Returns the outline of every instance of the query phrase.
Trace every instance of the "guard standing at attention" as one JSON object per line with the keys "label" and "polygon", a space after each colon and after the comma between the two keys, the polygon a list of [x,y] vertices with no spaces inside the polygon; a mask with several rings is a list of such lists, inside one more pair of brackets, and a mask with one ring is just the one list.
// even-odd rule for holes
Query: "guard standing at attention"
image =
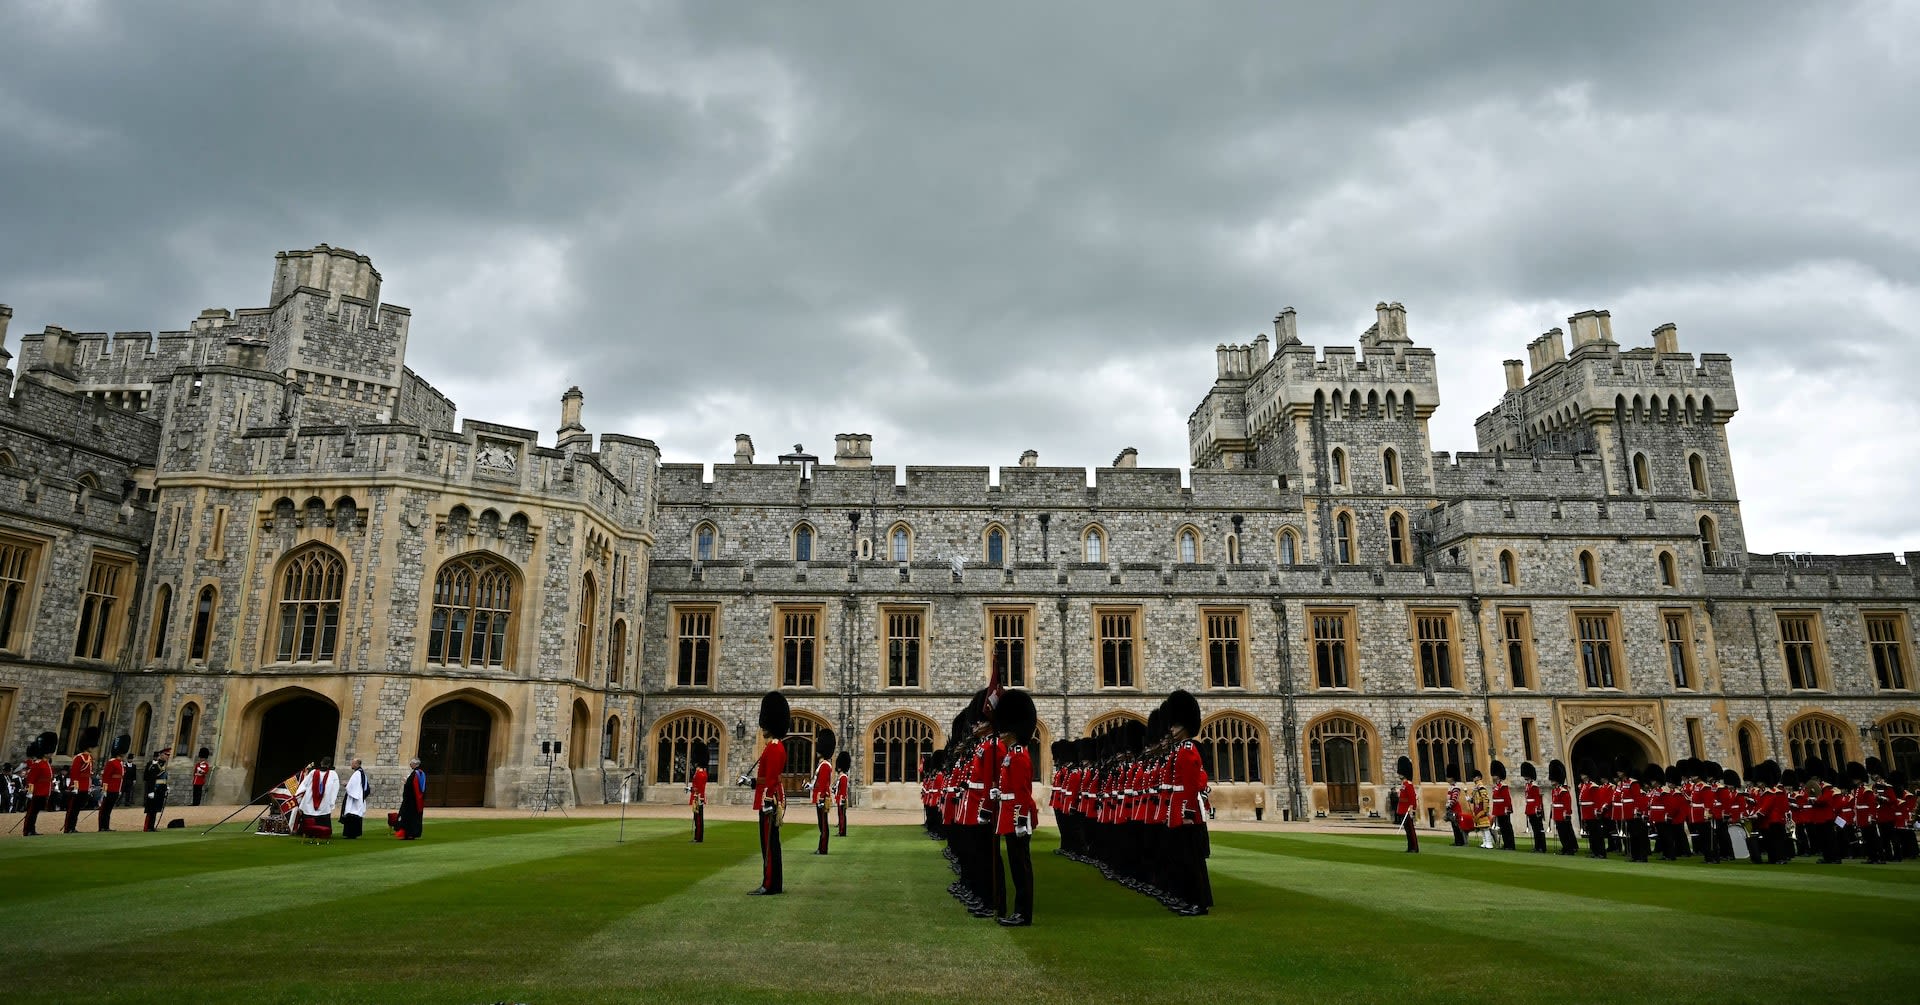
{"label": "guard standing at attention", "polygon": [[1513,811],[1511,790],[1505,765],[1498,759],[1491,762],[1491,771],[1494,781],[1491,794],[1493,822],[1497,830],[1499,848],[1510,851],[1515,850],[1515,835],[1511,820]]}
{"label": "guard standing at attention", "polygon": [[1523,811],[1526,817],[1532,838],[1534,853],[1546,853],[1548,849],[1544,827],[1542,794],[1537,783],[1537,771],[1528,760],[1522,764],[1521,775],[1525,782],[1523,797]]}
{"label": "guard standing at attention", "polygon": [[767,739],[752,769],[742,782],[753,786],[753,804],[757,814],[763,869],[762,883],[750,895],[777,895],[784,892],[781,857],[780,828],[785,807],[785,798],[781,778],[786,766],[785,740],[791,725],[791,710],[787,699],[779,691],[770,691],[763,696],[759,716],[759,727]]}
{"label": "guard standing at attention", "polygon": [[123,789],[127,768],[124,758],[130,747],[130,737],[124,733],[116,736],[109,745],[110,758],[102,767],[102,782],[103,794],[99,813],[97,829],[102,832],[111,831],[111,816]]}
{"label": "guard standing at attention", "polygon": [[196,761],[192,771],[191,781],[192,785],[191,802],[192,807],[201,805],[204,789],[210,773],[210,749],[204,746],[198,749]]}
{"label": "guard standing at attention", "polygon": [[1556,758],[1549,762],[1548,772],[1551,789],[1551,813],[1561,847],[1559,855],[1571,856],[1577,854],[1577,845],[1572,820],[1574,799],[1567,787],[1567,775],[1564,763]]}
{"label": "guard standing at attention", "polygon": [[1033,875],[1030,845],[1039,811],[1032,792],[1033,766],[1027,748],[1032,742],[1037,723],[1037,712],[1031,697],[1026,691],[1006,690],[994,710],[994,722],[1004,749],[994,792],[997,798],[995,833],[1004,846],[1004,856],[1014,890],[1011,911],[996,921],[1004,927],[1029,927],[1033,914]]}
{"label": "guard standing at attention", "polygon": [[689,752],[689,770],[687,788],[693,815],[693,836],[690,843],[702,843],[704,836],[704,808],[709,777],[706,766],[708,762],[708,748],[703,740],[696,739],[691,742]]}
{"label": "guard standing at attention", "polygon": [[90,750],[98,744],[101,730],[98,726],[88,726],[82,733],[78,745],[78,750],[68,766],[68,798],[63,833],[75,833],[77,829],[77,817],[92,787],[93,759]]}
{"label": "guard standing at attention", "polygon": [[847,837],[847,811],[850,798],[850,786],[849,773],[851,766],[851,756],[849,751],[842,749],[836,756],[835,763],[836,773],[834,785],[834,801],[837,811],[838,837]]}
{"label": "guard standing at attention", "polygon": [[821,728],[816,731],[814,742],[818,759],[812,780],[808,787],[816,810],[818,829],[818,846],[814,854],[827,855],[829,850],[829,813],[833,796],[833,770],[832,759],[836,749],[836,736],[830,728]]}
{"label": "guard standing at attention", "polygon": [[1206,915],[1213,901],[1206,861],[1210,850],[1203,796],[1210,782],[1193,738],[1201,727],[1201,712],[1194,695],[1183,689],[1172,692],[1163,706],[1173,752],[1172,793],[1168,816],[1170,872],[1174,881],[1169,884],[1173,902],[1168,907],[1182,916]]}
{"label": "guard standing at attention", "polygon": [[1419,847],[1416,829],[1419,800],[1418,791],[1413,780],[1413,766],[1410,756],[1401,755],[1397,764],[1397,772],[1401,780],[1395,804],[1395,811],[1404,830],[1407,841],[1406,853],[1418,853]]}
{"label": "guard standing at attention", "polygon": [[24,819],[23,836],[37,836],[37,818],[46,808],[51,795],[55,776],[50,756],[57,745],[58,735],[48,730],[40,734],[27,748],[26,783],[30,795]]}

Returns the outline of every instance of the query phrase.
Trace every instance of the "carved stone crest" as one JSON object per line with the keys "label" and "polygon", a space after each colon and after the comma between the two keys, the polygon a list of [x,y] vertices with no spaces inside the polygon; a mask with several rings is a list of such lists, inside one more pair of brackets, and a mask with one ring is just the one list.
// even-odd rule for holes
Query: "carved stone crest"
{"label": "carved stone crest", "polygon": [[519,445],[506,441],[479,439],[477,443],[474,462],[475,474],[499,478],[517,478],[519,455]]}

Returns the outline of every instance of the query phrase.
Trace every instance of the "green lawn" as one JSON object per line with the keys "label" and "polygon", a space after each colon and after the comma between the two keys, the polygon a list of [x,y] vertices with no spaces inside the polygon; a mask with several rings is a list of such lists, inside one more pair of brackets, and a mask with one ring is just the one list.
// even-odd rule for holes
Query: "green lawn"
{"label": "green lawn", "polygon": [[402,844],[382,835],[322,847],[237,833],[92,834],[0,841],[0,921],[4,921],[9,1002],[563,1002],[970,999],[976,1001],[1370,1001],[1910,1001],[1920,997],[1920,866],[1636,864],[1454,848],[1429,840],[1426,854],[1404,855],[1397,838],[1216,833],[1211,865],[1218,906],[1210,917],[1185,920],[1051,853],[1051,833],[1036,839],[1037,926],[1014,931],[969,918],[943,891],[951,878],[935,845],[913,827],[858,828],[825,859],[811,856],[812,827],[787,827],[787,897],[749,898],[759,867],[750,825],[716,822],[698,847],[678,822],[628,821],[621,845],[612,820],[430,822],[427,841]]}

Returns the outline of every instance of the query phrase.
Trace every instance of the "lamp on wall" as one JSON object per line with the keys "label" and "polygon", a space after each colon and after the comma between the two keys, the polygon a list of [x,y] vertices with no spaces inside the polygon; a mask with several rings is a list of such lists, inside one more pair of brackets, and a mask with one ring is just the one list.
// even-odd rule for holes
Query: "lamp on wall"
{"label": "lamp on wall", "polygon": [[736,721],[734,728],[734,737],[737,742],[741,742],[745,740],[747,732],[747,728],[744,721]]}
{"label": "lamp on wall", "polygon": [[1389,731],[1391,738],[1396,741],[1401,741],[1405,739],[1407,735],[1407,725],[1402,721],[1396,719],[1390,726]]}

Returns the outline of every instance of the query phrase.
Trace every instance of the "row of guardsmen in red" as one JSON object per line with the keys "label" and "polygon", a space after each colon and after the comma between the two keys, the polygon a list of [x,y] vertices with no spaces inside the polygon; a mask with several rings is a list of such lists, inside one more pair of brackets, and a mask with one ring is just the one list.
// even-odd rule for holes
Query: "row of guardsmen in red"
{"label": "row of guardsmen in red", "polygon": [[[1684,759],[1671,766],[1649,765],[1635,773],[1626,762],[1605,767],[1588,759],[1580,762],[1571,787],[1562,761],[1549,763],[1549,790],[1541,792],[1532,763],[1522,764],[1524,787],[1521,802],[1537,854],[1548,852],[1545,823],[1553,824],[1562,855],[1577,855],[1576,823],[1585,837],[1590,858],[1625,852],[1635,862],[1647,862],[1656,851],[1665,862],[1697,855],[1710,864],[1744,858],[1754,863],[1784,864],[1796,857],[1814,857],[1831,864],[1856,856],[1872,864],[1920,859],[1915,827],[1919,795],[1903,772],[1888,771],[1878,757],[1851,763],[1838,773],[1821,758],[1810,758],[1797,770],[1783,769],[1772,759],[1753,766],[1745,777],[1710,760]],[[1475,834],[1484,834],[1482,847],[1513,850],[1512,805],[1503,764],[1493,761],[1494,783],[1490,799],[1477,771],[1464,789],[1451,774],[1445,806],[1459,845]],[[1408,838],[1408,851],[1418,851],[1414,825],[1420,802],[1408,758],[1402,758],[1396,804]]]}
{"label": "row of guardsmen in red", "polygon": [[[1097,736],[1054,744],[1049,804],[1060,836],[1056,854],[1100,869],[1105,877],[1157,899],[1178,915],[1205,915],[1213,902],[1206,864],[1208,853],[1206,794],[1209,779],[1194,737],[1201,719],[1197,701],[1186,691],[1177,691],[1143,723],[1131,721]],[[994,739],[989,734],[972,743],[957,744],[931,758],[922,783],[929,834],[946,840],[959,880],[948,889],[977,916],[991,916],[998,910],[998,861],[978,830],[970,831],[968,821],[986,822],[974,798],[994,775]],[[1037,809],[1032,797],[1032,764],[1022,748],[1016,756],[1001,756],[997,790],[1006,808],[994,816],[994,829],[1007,844],[1017,895],[1010,924],[1031,923],[1029,839]],[[1008,692],[1006,698],[1018,701],[1022,710],[1032,702],[1023,692]],[[1009,731],[996,724],[1000,737],[1019,735],[1024,718]]]}
{"label": "row of guardsmen in red", "polygon": [[1003,927],[1030,927],[1034,916],[1034,886],[1030,844],[1040,816],[1033,792],[1032,748],[1037,734],[1037,711],[1028,692],[991,687],[975,693],[968,706],[955,716],[948,746],[929,755],[921,766],[922,800],[929,837],[946,842],[944,854],[957,878],[947,889],[976,918],[992,918]]}
{"label": "row of guardsmen in red", "polygon": [[[129,759],[130,737],[123,733],[115,737],[109,747],[109,758],[99,766],[100,797],[98,802],[97,831],[112,832],[111,818],[123,795],[140,782],[144,782],[145,831],[155,831],[165,808],[168,785],[166,767],[172,750],[158,750],[137,778]],[[54,802],[58,782],[52,756],[58,745],[58,735],[48,730],[33,738],[28,745],[23,773],[26,798],[21,822],[24,836],[38,836],[38,819]],[[59,793],[64,799],[64,819],[61,833],[77,834],[80,814],[90,808],[95,778],[95,760],[91,751],[99,744],[101,731],[98,726],[89,726],[78,736],[77,750],[66,767],[64,789]],[[201,749],[200,764],[205,764],[208,751]],[[196,766],[196,780],[203,776]]]}

